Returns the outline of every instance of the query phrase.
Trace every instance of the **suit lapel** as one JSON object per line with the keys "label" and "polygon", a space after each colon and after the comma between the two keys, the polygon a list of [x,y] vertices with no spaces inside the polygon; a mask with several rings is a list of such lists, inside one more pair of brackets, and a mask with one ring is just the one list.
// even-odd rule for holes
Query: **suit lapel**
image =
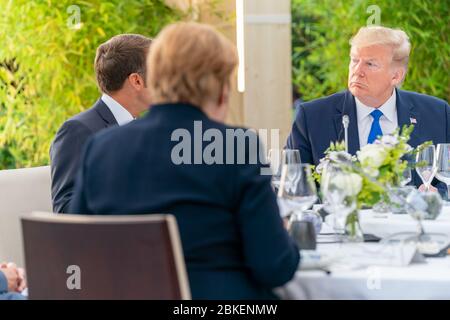
{"label": "suit lapel", "polygon": [[99,98],[94,106],[94,108],[100,116],[104,121],[105,123],[105,127],[108,127],[112,125],[116,125],[118,124],[114,116],[106,104],[100,99]]}
{"label": "suit lapel", "polygon": [[[396,89],[396,105],[397,109],[398,125],[401,130],[404,125],[408,125],[413,124],[415,126],[410,138],[409,143],[411,146],[415,147],[421,143],[419,139],[420,135],[419,132],[419,128],[418,124],[420,123],[419,114],[415,110],[414,105],[410,104],[405,98],[403,94],[402,90]],[[415,124],[412,122],[416,122]]]}
{"label": "suit lapel", "polygon": [[354,98],[352,94],[347,90],[345,93],[342,103],[336,106],[336,113],[334,117],[334,122],[337,140],[338,141],[344,141],[345,134],[342,122],[342,118],[345,114],[349,116],[350,121],[348,131],[348,137],[349,153],[354,155],[360,149],[359,140],[358,126],[357,121],[356,106]]}

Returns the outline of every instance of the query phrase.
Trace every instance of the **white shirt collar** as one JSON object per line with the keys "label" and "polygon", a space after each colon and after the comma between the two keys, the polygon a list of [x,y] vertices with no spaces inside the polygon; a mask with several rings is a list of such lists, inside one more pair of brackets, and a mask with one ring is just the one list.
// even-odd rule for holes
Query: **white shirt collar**
{"label": "white shirt collar", "polygon": [[392,94],[390,98],[381,106],[379,108],[375,108],[367,106],[360,101],[356,96],[355,101],[357,109],[357,119],[359,123],[372,112],[376,109],[380,110],[387,119],[391,122],[396,122],[396,118],[397,114],[396,109],[396,90],[394,89]]}
{"label": "white shirt collar", "polygon": [[118,124],[120,126],[124,125],[134,120],[134,117],[130,114],[128,110],[126,109],[110,96],[104,93],[101,98],[101,100],[105,103],[112,113]]}

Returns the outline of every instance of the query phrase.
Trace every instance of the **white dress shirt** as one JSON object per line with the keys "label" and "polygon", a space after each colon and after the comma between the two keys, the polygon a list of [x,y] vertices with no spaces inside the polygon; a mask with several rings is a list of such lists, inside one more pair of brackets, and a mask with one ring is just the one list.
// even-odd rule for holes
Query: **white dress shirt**
{"label": "white dress shirt", "polygon": [[[373,117],[369,114],[376,109],[378,109],[364,105],[359,99],[355,97],[357,113],[358,129],[360,148],[366,145],[373,121]],[[395,88],[391,96],[383,105],[378,108],[383,114],[380,119],[380,124],[383,134],[389,134],[393,132],[398,126],[398,122],[396,104],[396,93]]]}
{"label": "white dress shirt", "polygon": [[101,100],[105,103],[112,113],[118,124],[120,126],[124,125],[134,120],[134,117],[130,114],[128,110],[127,110],[115,100],[107,94],[103,94],[101,98]]}

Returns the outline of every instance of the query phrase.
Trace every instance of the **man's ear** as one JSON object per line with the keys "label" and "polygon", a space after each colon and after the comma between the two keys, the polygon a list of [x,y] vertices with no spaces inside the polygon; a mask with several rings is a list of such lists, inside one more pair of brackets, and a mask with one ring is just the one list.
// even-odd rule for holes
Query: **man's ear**
{"label": "man's ear", "polygon": [[405,69],[400,67],[399,67],[395,69],[392,79],[392,84],[395,86],[402,82],[403,78],[404,80],[405,73]]}
{"label": "man's ear", "polygon": [[142,77],[137,73],[133,73],[128,76],[128,80],[129,80],[131,85],[137,90],[139,90],[143,88],[144,86],[144,81]]}

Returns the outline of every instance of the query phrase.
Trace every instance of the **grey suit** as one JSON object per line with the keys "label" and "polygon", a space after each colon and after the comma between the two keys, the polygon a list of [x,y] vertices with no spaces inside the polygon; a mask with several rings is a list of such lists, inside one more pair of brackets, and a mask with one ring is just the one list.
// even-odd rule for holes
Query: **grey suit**
{"label": "grey suit", "polygon": [[83,147],[87,139],[93,134],[101,130],[110,126],[117,125],[117,122],[112,113],[105,103],[100,98],[91,108],[65,121],[58,131],[52,144],[50,150],[52,189],[52,195],[53,211],[59,213],[67,212],[72,195],[76,176],[80,160],[80,155]]}

